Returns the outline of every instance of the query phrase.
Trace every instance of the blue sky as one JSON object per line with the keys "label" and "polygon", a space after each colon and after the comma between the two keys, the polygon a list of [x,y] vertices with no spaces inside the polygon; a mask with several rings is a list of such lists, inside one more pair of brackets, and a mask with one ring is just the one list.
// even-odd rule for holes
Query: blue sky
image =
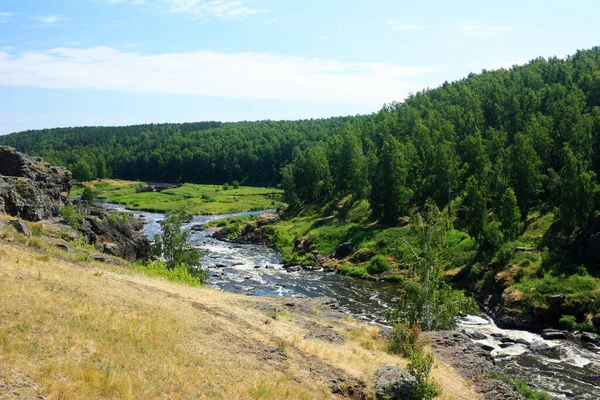
{"label": "blue sky", "polygon": [[511,66],[541,56],[563,56],[600,44],[600,24],[596,23],[600,5],[595,1],[485,1],[319,0],[1,0],[0,5],[0,134],[29,129],[65,126],[104,125],[211,120],[234,121],[243,120],[312,118],[375,112],[386,102],[402,100],[411,92],[461,78],[472,72]]}

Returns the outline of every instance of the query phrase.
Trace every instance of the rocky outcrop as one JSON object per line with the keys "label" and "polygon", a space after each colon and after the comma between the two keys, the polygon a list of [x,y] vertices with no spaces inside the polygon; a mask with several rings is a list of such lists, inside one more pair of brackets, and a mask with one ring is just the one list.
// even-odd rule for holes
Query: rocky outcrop
{"label": "rocky outcrop", "polygon": [[75,206],[84,217],[79,230],[88,243],[95,245],[98,250],[106,254],[132,261],[147,255],[151,248],[151,243],[144,234],[144,229],[142,221],[129,213],[112,210],[108,210],[95,206],[91,206],[84,202],[76,201]]}
{"label": "rocky outcrop", "polygon": [[0,146],[0,211],[15,216],[31,221],[37,221],[58,216],[63,205],[68,204],[68,195],[72,185],[70,172],[64,168],[50,165],[38,157],[30,157],[6,146]]}
{"label": "rocky outcrop", "polygon": [[228,241],[233,243],[248,244],[260,244],[264,245],[268,244],[270,231],[269,231],[268,226],[276,223],[280,221],[279,215],[271,213],[267,213],[260,216],[255,220],[244,225],[240,234],[236,237],[230,240],[227,239],[230,233],[231,233],[228,228],[223,228],[214,233],[213,237],[219,240]]}
{"label": "rocky outcrop", "polygon": [[332,256],[333,258],[338,259],[342,259],[354,253],[356,246],[357,245],[351,242],[346,242],[338,245],[335,250]]}

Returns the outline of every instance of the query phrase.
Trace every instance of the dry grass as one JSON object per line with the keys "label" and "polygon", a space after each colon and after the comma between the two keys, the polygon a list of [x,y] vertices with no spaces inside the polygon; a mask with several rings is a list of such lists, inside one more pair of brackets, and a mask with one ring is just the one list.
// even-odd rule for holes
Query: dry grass
{"label": "dry grass", "polygon": [[[331,393],[329,378],[342,377],[348,382],[365,382],[368,391],[372,388],[376,369],[383,365],[405,365],[405,360],[385,353],[385,343],[378,338],[376,328],[345,320],[321,321],[319,315],[301,317],[293,313],[273,319],[253,304],[265,300],[211,290],[187,287],[92,262],[79,263],[12,242],[0,240],[0,392],[0,398],[86,399],[105,398],[132,399],[314,399],[340,398]],[[439,363],[433,374],[445,393],[440,398],[477,398],[471,388],[455,372]],[[335,330],[347,339],[343,344],[304,339],[307,329],[297,322],[308,318],[318,323],[332,324]]]}

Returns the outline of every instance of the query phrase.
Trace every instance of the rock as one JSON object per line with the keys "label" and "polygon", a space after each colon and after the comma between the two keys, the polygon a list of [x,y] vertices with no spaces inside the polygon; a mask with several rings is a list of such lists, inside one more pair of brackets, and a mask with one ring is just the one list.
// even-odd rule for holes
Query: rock
{"label": "rock", "polygon": [[98,253],[96,253],[91,255],[91,258],[96,261],[105,263],[109,263],[112,261],[111,257],[108,256],[104,254]]}
{"label": "rock", "polygon": [[345,242],[340,244],[336,247],[336,248],[333,255],[333,258],[340,259],[344,258],[350,255],[354,252],[356,245],[352,242]]}
{"label": "rock", "polygon": [[482,394],[482,398],[486,400],[520,400],[524,399],[512,386],[502,381],[494,379],[488,379],[477,382],[475,388],[477,392]]}
{"label": "rock", "polygon": [[227,265],[223,264],[215,264],[214,267],[217,268],[227,268]]}
{"label": "rock", "polygon": [[330,267],[324,267],[323,270],[324,273],[331,273],[335,272],[335,269]]}
{"label": "rock", "polygon": [[542,341],[535,341],[529,345],[530,350],[535,353],[543,352],[544,351],[550,349],[550,346],[546,343]]}
{"label": "rock", "polygon": [[31,233],[29,228],[26,223],[23,220],[19,219],[18,220],[14,220],[9,222],[10,225],[13,226],[17,233],[21,234],[27,237],[31,237]]}
{"label": "rock", "polygon": [[513,339],[508,337],[504,337],[500,339],[501,343],[512,343],[510,344],[517,342]]}
{"label": "rock", "polygon": [[322,269],[323,268],[319,265],[312,266],[310,265],[303,265],[302,268],[303,270],[310,271],[318,271]]}
{"label": "rock", "polygon": [[516,343],[512,342],[503,342],[502,344],[501,342],[499,346],[502,348],[507,348],[512,346]]}
{"label": "rock", "polygon": [[599,339],[600,340],[598,336],[596,334],[589,332],[583,332],[580,337],[581,340],[585,342],[594,343],[598,343]]}
{"label": "rock", "polygon": [[556,329],[547,328],[542,331],[541,334],[542,337],[547,340],[555,340],[566,339],[566,334],[562,331],[554,330]]}
{"label": "rock", "polygon": [[520,338],[516,340],[517,345],[518,344],[521,344],[526,346],[530,346],[531,344],[530,342],[522,338]]}
{"label": "rock", "polygon": [[293,265],[286,268],[285,269],[286,271],[291,273],[292,272],[297,272],[301,270],[302,268],[301,266],[297,265]]}
{"label": "rock", "polygon": [[57,239],[48,237],[44,237],[43,240],[47,243],[56,247],[68,253],[73,253],[74,249],[66,240],[62,239]]}
{"label": "rock", "polygon": [[492,345],[487,343],[479,343],[478,345],[484,350],[489,352],[494,350],[496,348]]}
{"label": "rock", "polygon": [[368,261],[376,255],[376,251],[374,249],[366,248],[365,249],[361,249],[357,251],[352,255],[351,260],[352,262],[357,263],[367,262]]}
{"label": "rock", "polygon": [[271,265],[267,265],[266,267],[265,265],[265,269],[275,269],[275,266]]}
{"label": "rock", "polygon": [[474,340],[482,340],[486,339],[486,335],[480,332],[474,331],[464,331],[465,334],[470,338]]}
{"label": "rock", "polygon": [[193,225],[190,229],[193,231],[203,231],[204,229],[204,225],[202,225],[196,224],[198,225]]}
{"label": "rock", "polygon": [[69,202],[68,195],[72,186],[71,174],[67,169],[52,166],[39,158],[34,158],[21,153],[12,148],[5,146],[0,146],[0,211],[15,216],[31,221],[36,221],[59,216],[61,208]]}
{"label": "rock", "polygon": [[593,325],[596,329],[600,330],[600,313],[598,313],[592,317],[592,319],[591,321]]}
{"label": "rock", "polygon": [[427,332],[422,335],[429,337],[431,346],[435,351],[438,358],[451,366],[464,378],[468,380],[475,380],[496,371],[493,359],[488,351],[484,350],[481,343],[475,343],[466,335],[460,332],[454,331],[439,331],[435,332]]}
{"label": "rock", "polygon": [[558,294],[554,295],[550,295],[546,297],[547,302],[550,307],[556,307],[561,305],[565,302],[566,298],[567,297],[563,294]]}
{"label": "rock", "polygon": [[256,265],[255,264],[254,269],[256,269],[263,268],[259,265]]}
{"label": "rock", "polygon": [[393,366],[384,366],[377,371],[378,378],[375,391],[376,397],[379,400],[402,400],[412,398],[416,381],[416,379],[405,369]]}

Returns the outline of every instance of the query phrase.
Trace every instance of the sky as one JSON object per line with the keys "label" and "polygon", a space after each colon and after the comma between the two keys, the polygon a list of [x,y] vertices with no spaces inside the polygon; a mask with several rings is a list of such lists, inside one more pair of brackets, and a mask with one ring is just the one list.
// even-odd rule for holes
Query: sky
{"label": "sky", "polygon": [[600,24],[596,23],[600,5],[597,0],[581,1],[528,0],[493,2],[476,1],[332,0],[0,0],[0,134],[32,129],[92,125],[128,125],[142,123],[316,118],[377,112],[385,103],[403,100],[407,95],[465,77],[470,73],[519,65],[538,57],[565,57],[579,50],[600,45]]}

